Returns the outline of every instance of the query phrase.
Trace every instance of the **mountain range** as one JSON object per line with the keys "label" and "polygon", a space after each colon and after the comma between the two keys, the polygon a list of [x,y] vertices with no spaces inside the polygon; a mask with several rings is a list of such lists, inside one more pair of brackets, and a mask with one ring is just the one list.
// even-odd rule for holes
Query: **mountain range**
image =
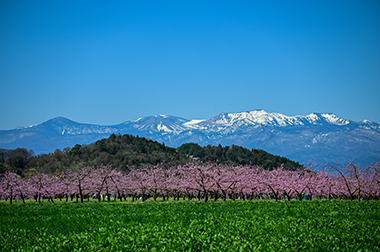
{"label": "mountain range", "polygon": [[366,120],[360,122],[356,122],[339,117],[331,113],[313,113],[308,115],[288,116],[278,113],[269,113],[263,110],[255,110],[246,112],[232,113],[222,113],[206,120],[189,120],[175,116],[159,115],[145,117],[115,125],[107,126],[78,123],[63,117],[57,117],[40,124],[11,130],[0,130],[0,148],[12,149],[20,147],[34,150],[36,154],[52,152],[56,149],[62,149],[72,147],[76,144],[88,144],[107,137],[113,134],[126,134],[137,135],[164,143],[168,146],[177,147],[185,143],[194,142],[202,146],[219,144],[223,146],[236,145],[251,149],[262,149],[273,154],[284,156],[301,163],[309,161],[313,158],[316,163],[334,162],[341,163],[354,160],[363,163],[375,161],[380,157],[380,124]]}

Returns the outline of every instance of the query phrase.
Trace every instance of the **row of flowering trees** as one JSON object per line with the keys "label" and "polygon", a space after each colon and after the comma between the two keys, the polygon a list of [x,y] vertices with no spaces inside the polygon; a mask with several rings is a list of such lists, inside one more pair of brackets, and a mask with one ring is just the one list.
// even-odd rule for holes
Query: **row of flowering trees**
{"label": "row of flowering trees", "polygon": [[328,165],[318,171],[313,169],[314,165],[309,165],[307,169],[294,171],[284,170],[282,166],[270,171],[258,166],[233,166],[212,164],[206,165],[191,164],[164,169],[157,166],[153,167],[131,168],[129,173],[124,173],[106,166],[96,168],[82,166],[78,170],[62,174],[49,175],[36,172],[28,174],[24,179],[12,172],[7,172],[1,177],[0,186],[0,200],[9,200],[11,204],[16,199],[25,203],[27,199],[39,202],[43,199],[47,199],[53,203],[58,199],[62,201],[74,200],[82,202],[86,199],[95,198],[99,201],[113,197],[122,201],[131,196],[133,201],[138,198],[144,201],[152,196],[155,201],[160,196],[164,201],[172,197],[177,200],[181,197],[190,200],[194,198],[204,201],[222,199],[242,199],[273,198],[277,200],[283,198],[288,200],[295,199],[330,198],[380,200],[380,161],[363,167],[351,162],[343,167],[332,166]]}

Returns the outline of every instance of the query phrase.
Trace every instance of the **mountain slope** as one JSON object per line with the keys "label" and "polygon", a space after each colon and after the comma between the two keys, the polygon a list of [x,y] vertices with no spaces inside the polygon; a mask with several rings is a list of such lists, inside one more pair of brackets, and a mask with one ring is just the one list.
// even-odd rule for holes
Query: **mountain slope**
{"label": "mountain slope", "polygon": [[0,148],[12,148],[21,147],[32,149],[37,153],[45,153],[79,144],[88,144],[107,137],[113,133],[139,135],[160,142],[164,142],[167,146],[178,147],[184,143],[193,142],[203,146],[210,144],[228,146],[233,144],[252,149],[262,149],[274,154],[284,156],[300,162],[306,162],[313,158],[318,162],[343,162],[354,159],[361,162],[373,161],[380,157],[380,124],[370,121],[356,122],[341,118],[331,113],[313,113],[308,115],[288,116],[278,113],[269,113],[263,110],[255,110],[239,113],[222,113],[206,120],[189,120],[178,117],[162,115],[143,117],[133,121],[129,121],[113,126],[103,126],[77,123],[61,117],[57,117],[38,125],[6,131],[0,131]]}
{"label": "mountain slope", "polygon": [[57,117],[40,124],[27,127],[4,131],[5,130],[0,131],[0,146],[3,148],[13,149],[19,147],[30,149],[32,149],[37,153],[45,153],[54,151],[56,149],[62,149],[66,147],[72,146],[76,143],[90,143],[102,138],[107,137],[111,134],[119,131],[118,127],[108,126],[103,126],[88,124],[81,124],[62,117]]}

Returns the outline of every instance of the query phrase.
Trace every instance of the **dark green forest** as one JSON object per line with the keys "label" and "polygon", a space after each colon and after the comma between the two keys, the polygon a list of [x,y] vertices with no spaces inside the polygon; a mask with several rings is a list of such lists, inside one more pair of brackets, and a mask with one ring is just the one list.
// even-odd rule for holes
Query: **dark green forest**
{"label": "dark green forest", "polygon": [[47,173],[52,173],[75,169],[79,164],[91,166],[107,165],[126,172],[132,166],[137,167],[145,165],[159,165],[162,167],[169,167],[191,163],[216,163],[234,165],[258,165],[270,170],[284,164],[285,168],[289,170],[301,169],[303,166],[286,158],[271,154],[259,149],[254,149],[250,150],[239,146],[214,146],[210,145],[202,147],[195,143],[186,143],[177,148],[167,147],[165,144],[142,137],[129,135],[120,135],[112,134],[109,138],[103,139],[87,145],[82,145],[78,144],[72,147],[68,147],[62,150],[57,149],[53,153],[34,155],[33,150],[29,150],[22,148],[18,148],[13,150],[5,149],[0,149],[0,173],[7,171],[16,171],[18,174],[23,175],[30,171],[37,171]]}

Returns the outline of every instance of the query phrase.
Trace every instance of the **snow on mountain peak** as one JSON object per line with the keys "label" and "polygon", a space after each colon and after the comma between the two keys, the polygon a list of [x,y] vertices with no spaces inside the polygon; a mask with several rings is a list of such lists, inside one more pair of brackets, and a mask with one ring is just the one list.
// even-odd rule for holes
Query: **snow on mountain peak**
{"label": "snow on mountain peak", "polygon": [[133,122],[137,122],[143,119],[143,117],[141,117],[137,119],[132,121]]}
{"label": "snow on mountain peak", "polygon": [[162,131],[169,132],[169,133],[174,131],[170,129],[166,126],[161,123],[157,125],[157,127],[158,131]]}
{"label": "snow on mountain peak", "polygon": [[207,120],[202,119],[200,120],[193,120],[186,122],[182,124],[184,127],[196,129],[200,129],[199,125],[198,124]]}
{"label": "snow on mountain peak", "polygon": [[350,121],[336,116],[335,114],[327,113],[322,114],[314,113],[307,115],[287,116],[280,113],[273,113],[262,110],[252,110],[254,111],[249,111],[234,113],[222,113],[214,117],[207,120],[193,120],[183,124],[184,127],[194,129],[204,129],[210,131],[219,131],[217,132],[226,131],[234,131],[241,127],[257,126],[259,125],[263,126],[282,127],[293,126],[312,125],[319,124],[324,122],[329,124],[340,125],[346,125],[350,123]]}
{"label": "snow on mountain peak", "polygon": [[375,122],[371,121],[364,119],[366,120],[364,120],[359,123],[362,128],[367,129],[371,129],[380,130],[380,124],[379,124]]}
{"label": "snow on mountain peak", "polygon": [[26,126],[17,127],[16,130],[26,129],[34,127],[39,125],[41,124],[36,124],[32,125]]}
{"label": "snow on mountain peak", "polygon": [[350,123],[350,121],[342,118],[337,117],[335,114],[329,113],[324,113],[320,115],[328,122],[332,124],[341,125],[346,125]]}
{"label": "snow on mountain peak", "polygon": [[230,123],[239,123],[246,125],[256,125],[258,124],[263,125],[280,126],[293,125],[295,120],[295,117],[291,117],[278,113],[269,113],[263,110],[254,110],[254,111],[235,113],[230,113],[226,115],[230,119]]}

